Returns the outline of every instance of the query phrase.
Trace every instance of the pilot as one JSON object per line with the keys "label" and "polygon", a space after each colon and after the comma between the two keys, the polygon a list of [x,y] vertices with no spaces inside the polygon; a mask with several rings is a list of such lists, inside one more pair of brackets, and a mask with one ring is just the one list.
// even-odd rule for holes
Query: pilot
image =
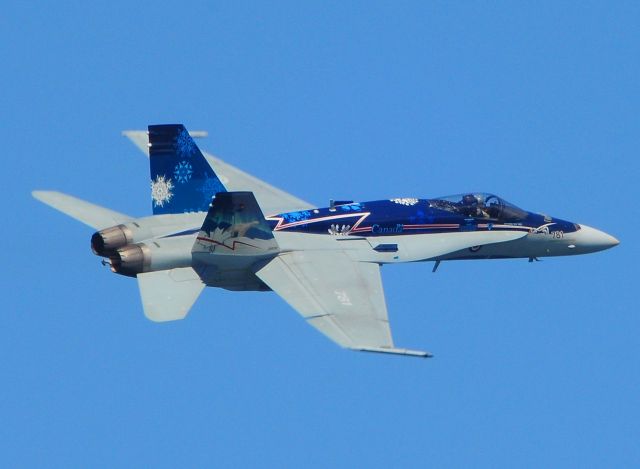
{"label": "pilot", "polygon": [[484,201],[481,197],[476,208],[476,217],[483,218],[491,218],[488,207],[484,204]]}
{"label": "pilot", "polygon": [[473,194],[467,194],[463,196],[461,203],[461,213],[466,216],[475,216],[477,211],[478,200]]}
{"label": "pilot", "polygon": [[461,203],[462,203],[462,210],[461,210],[464,215],[479,218],[491,218],[487,212],[481,199],[477,197],[472,194],[467,194],[463,196]]}
{"label": "pilot", "polygon": [[472,194],[467,194],[463,196],[462,201],[463,205],[467,206],[471,206],[477,204],[478,202],[477,198]]}

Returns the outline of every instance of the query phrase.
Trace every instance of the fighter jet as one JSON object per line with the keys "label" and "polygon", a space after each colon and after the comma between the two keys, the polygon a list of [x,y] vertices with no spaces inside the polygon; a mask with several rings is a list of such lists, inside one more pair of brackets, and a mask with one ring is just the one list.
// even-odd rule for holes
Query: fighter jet
{"label": "fighter jet", "polygon": [[372,201],[332,200],[326,207],[316,207],[230,165],[211,155],[203,154],[186,128],[182,124],[150,125],[147,131],[123,132],[149,156],[152,216],[136,218],[55,191],[33,191],[34,198],[98,230],[91,236],[91,249],[117,274],[137,278],[145,316],[154,322],[183,319],[206,286],[238,291],[274,291],[315,328],[342,347],[355,350],[424,357],[432,356],[427,352],[396,347],[392,339],[380,272],[381,265],[432,260],[435,271],[443,260],[521,258],[534,261],[541,257],[583,254],[604,250],[620,244],[616,238],[595,228],[545,215],[526,211],[493,194],[472,192],[458,195],[428,198],[402,197]]}

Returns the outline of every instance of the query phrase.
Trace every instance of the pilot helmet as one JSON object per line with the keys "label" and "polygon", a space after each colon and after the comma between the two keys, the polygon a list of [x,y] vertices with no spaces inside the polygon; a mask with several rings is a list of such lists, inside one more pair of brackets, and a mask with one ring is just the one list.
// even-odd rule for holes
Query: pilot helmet
{"label": "pilot helmet", "polygon": [[465,205],[475,205],[478,203],[478,199],[473,195],[472,194],[468,194],[463,196],[462,203]]}

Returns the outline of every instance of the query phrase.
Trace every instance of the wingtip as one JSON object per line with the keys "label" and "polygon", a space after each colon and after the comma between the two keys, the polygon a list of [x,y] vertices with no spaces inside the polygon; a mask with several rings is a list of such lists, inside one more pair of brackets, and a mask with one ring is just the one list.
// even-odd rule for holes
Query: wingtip
{"label": "wingtip", "polygon": [[44,201],[43,200],[47,194],[49,194],[53,191],[37,190],[32,190],[31,193],[32,197],[40,201]]}
{"label": "wingtip", "polygon": [[432,358],[433,354],[429,352],[423,351],[406,349],[402,348],[380,347],[352,347],[353,350],[376,353],[381,353],[399,355],[410,356],[422,358]]}

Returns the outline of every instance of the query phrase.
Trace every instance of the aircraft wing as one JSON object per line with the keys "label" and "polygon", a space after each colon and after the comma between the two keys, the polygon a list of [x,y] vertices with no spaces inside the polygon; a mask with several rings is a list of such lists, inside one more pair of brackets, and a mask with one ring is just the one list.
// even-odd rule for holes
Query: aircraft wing
{"label": "aircraft wing", "polygon": [[129,216],[97,205],[57,191],[33,191],[32,196],[38,200],[67,215],[93,228],[98,230],[132,220]]}
{"label": "aircraft wing", "polygon": [[[277,214],[287,212],[305,210],[316,207],[309,203],[269,184],[241,170],[206,152],[202,152],[228,191],[248,191],[253,192],[263,212],[267,215]],[[123,135],[130,139],[140,150],[148,156],[148,136],[147,131],[128,130],[123,131]],[[204,136],[204,132],[189,132],[193,137]]]}
{"label": "aircraft wing", "polygon": [[206,152],[203,153],[229,191],[249,191],[254,193],[263,212],[267,215],[273,215],[288,212],[306,210],[315,208],[315,206],[265,182],[237,168]]}
{"label": "aircraft wing", "polygon": [[428,357],[430,353],[395,348],[392,339],[378,264],[354,261],[343,251],[294,251],[280,254],[256,272],[257,276],[307,320],[307,322],[339,345],[356,350]]}

